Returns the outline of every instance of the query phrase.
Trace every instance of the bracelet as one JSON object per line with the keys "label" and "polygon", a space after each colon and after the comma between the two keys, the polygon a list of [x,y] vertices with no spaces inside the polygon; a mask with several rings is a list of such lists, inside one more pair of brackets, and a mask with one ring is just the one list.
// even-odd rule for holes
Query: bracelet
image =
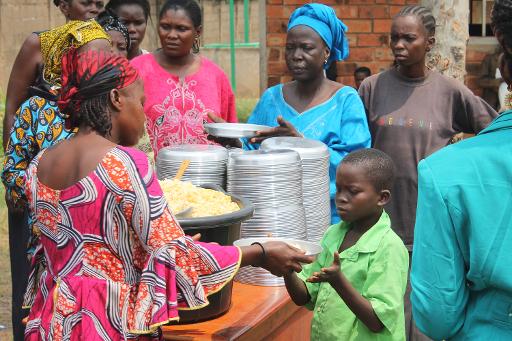
{"label": "bracelet", "polygon": [[250,245],[257,245],[261,247],[262,251],[262,260],[261,265],[263,265],[265,261],[266,256],[266,252],[264,246],[259,242],[255,242]]}

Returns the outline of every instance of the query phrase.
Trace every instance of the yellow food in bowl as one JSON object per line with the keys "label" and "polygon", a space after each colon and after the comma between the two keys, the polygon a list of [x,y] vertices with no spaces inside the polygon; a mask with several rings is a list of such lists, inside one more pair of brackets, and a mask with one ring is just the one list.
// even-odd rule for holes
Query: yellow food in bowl
{"label": "yellow food in bowl", "polygon": [[159,181],[161,187],[164,193],[166,199],[173,213],[179,213],[191,207],[193,209],[185,215],[188,218],[215,216],[234,212],[240,210],[240,208],[237,203],[232,201],[230,196],[215,190],[198,187],[189,182],[184,182],[172,179],[168,179]]}

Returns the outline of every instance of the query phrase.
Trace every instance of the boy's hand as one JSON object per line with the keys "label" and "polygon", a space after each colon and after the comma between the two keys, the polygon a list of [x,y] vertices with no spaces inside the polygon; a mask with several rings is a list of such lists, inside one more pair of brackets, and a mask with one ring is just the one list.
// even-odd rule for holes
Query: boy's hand
{"label": "boy's hand", "polygon": [[327,268],[322,268],[320,272],[316,272],[306,280],[309,282],[314,283],[327,282],[331,284],[331,285],[339,281],[341,275],[340,262],[338,251],[334,253],[334,258],[333,262],[331,266]]}

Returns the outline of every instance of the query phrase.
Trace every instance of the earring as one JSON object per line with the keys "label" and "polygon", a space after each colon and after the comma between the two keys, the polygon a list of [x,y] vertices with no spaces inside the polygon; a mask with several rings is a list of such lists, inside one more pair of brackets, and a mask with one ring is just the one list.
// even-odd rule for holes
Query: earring
{"label": "earring", "polygon": [[194,54],[195,54],[199,53],[200,47],[199,35],[196,35],[196,36],[193,43],[192,50]]}
{"label": "earring", "polygon": [[327,64],[328,62],[328,58],[326,58],[324,62],[324,64]]}
{"label": "earring", "polygon": [[512,109],[512,93],[510,92],[506,94],[504,101],[504,108],[501,109],[503,110],[508,110]]}

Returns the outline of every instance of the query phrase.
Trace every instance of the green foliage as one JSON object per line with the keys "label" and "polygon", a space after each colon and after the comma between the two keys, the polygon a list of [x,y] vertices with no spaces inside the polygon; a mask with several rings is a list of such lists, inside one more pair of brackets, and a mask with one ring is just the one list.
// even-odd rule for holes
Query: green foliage
{"label": "green foliage", "polygon": [[237,98],[236,101],[236,109],[239,122],[247,122],[248,119],[259,99],[255,98]]}

